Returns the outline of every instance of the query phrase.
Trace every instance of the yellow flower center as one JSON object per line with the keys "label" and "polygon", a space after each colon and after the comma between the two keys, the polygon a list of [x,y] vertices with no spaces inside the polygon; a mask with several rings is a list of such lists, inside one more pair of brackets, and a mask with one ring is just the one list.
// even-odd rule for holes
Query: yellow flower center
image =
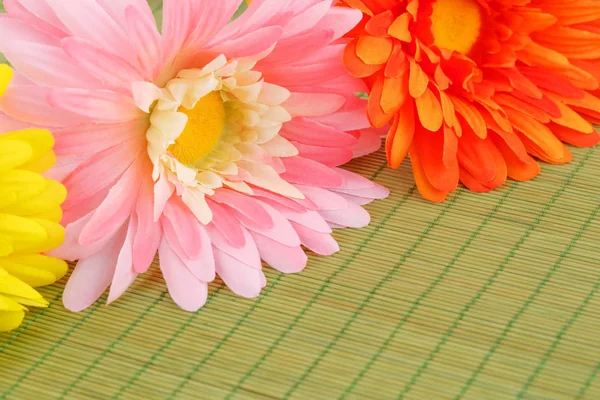
{"label": "yellow flower center", "polygon": [[480,7],[477,0],[437,0],[433,7],[433,13],[431,17],[434,40],[434,45],[441,49],[453,50],[465,54],[469,52],[478,39],[482,23],[482,17]]}
{"label": "yellow flower center", "polygon": [[197,102],[193,109],[189,110],[183,107],[179,107],[178,111],[187,115],[188,121],[182,133],[168,149],[183,165],[192,165],[206,157],[217,144],[224,130],[226,119],[226,114],[224,102],[219,91],[212,91]]}

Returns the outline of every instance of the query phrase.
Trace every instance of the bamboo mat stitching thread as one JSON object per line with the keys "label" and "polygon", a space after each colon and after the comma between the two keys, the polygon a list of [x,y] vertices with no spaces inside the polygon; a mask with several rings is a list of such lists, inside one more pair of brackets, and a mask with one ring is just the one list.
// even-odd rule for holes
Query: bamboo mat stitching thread
{"label": "bamboo mat stitching thread", "polygon": [[[510,250],[505,259],[496,270],[484,286],[467,304],[459,313],[449,329],[444,334],[441,340],[411,378],[398,397],[398,400],[403,399],[441,349],[450,337],[464,316],[489,288],[504,269],[516,252],[523,244],[535,229],[563,192],[573,178],[580,170],[591,155],[594,150],[589,150],[584,157],[563,183],[558,191],[554,193],[551,199],[538,214],[533,224],[530,225],[514,247]],[[504,336],[527,308],[539,293],[539,289],[546,280],[550,278],[551,274],[545,277],[538,287],[538,290],[527,300],[519,311],[509,322],[503,333],[499,337],[500,344]],[[495,348],[488,353],[490,358],[493,353]],[[574,240],[579,237],[581,231],[572,239]],[[485,357],[481,368],[485,368]],[[490,219],[486,219],[483,223],[487,223]],[[459,394],[458,399],[463,395]],[[550,270],[554,273],[554,268]],[[471,385],[467,384],[467,389]],[[476,377],[478,369],[475,374]]]}

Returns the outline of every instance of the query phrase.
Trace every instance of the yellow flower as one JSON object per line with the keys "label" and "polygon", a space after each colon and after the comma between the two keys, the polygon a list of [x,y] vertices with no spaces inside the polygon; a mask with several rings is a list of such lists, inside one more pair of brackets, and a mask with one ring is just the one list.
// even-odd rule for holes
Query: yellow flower
{"label": "yellow flower", "polygon": [[[62,216],[61,205],[66,196],[66,189],[59,183],[45,178],[41,175],[55,163],[55,157],[53,151],[54,140],[50,132],[40,129],[28,129],[0,134],[0,331],[12,330],[20,325],[27,310],[26,306],[46,307],[49,303],[33,288],[53,283],[67,272],[66,262],[42,254],[60,245],[64,238],[64,232],[59,223]],[[12,70],[6,65],[0,65],[0,97],[5,90],[12,76]]]}

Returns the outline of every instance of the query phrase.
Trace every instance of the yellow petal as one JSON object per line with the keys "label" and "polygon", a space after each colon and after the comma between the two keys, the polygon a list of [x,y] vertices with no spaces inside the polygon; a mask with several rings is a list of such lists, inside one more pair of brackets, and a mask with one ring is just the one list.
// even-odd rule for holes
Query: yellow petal
{"label": "yellow petal", "polygon": [[54,139],[52,135],[48,130],[35,128],[31,128],[7,133],[0,136],[4,140],[15,140],[27,143],[31,147],[33,152],[32,156],[32,160],[39,159],[47,153],[51,151],[54,145]]}
{"label": "yellow petal", "polygon": [[35,196],[44,190],[46,186],[46,180],[40,175],[29,171],[19,170],[8,170],[0,173],[0,193],[3,193],[0,197],[0,210],[17,202],[23,202]]}
{"label": "yellow petal", "polygon": [[0,311],[0,332],[5,332],[10,331],[17,328],[22,322],[24,318],[25,312],[23,311],[16,311],[8,312]]}
{"label": "yellow petal", "polygon": [[43,173],[49,170],[56,162],[56,157],[54,152],[51,151],[46,153],[40,157],[29,162],[19,167],[22,169],[27,170],[38,173]]}
{"label": "yellow petal", "polygon": [[62,220],[63,214],[62,210],[60,206],[56,206],[52,208],[39,213],[29,216],[32,218],[48,220],[49,221],[58,223]]}
{"label": "yellow petal", "polygon": [[7,261],[4,259],[0,259],[0,264],[8,273],[32,287],[37,287],[47,285],[54,283],[56,279],[55,275],[48,271],[41,270],[36,268],[25,265]]}
{"label": "yellow petal", "polygon": [[[46,226],[39,223],[40,220],[34,220],[8,214],[0,214],[0,238],[7,241],[12,245],[14,252],[21,252],[42,246],[49,241],[49,236],[46,229]],[[33,253],[38,251],[29,251]]]}
{"label": "yellow petal", "polygon": [[47,239],[34,247],[29,248],[25,251],[14,251],[17,253],[25,253],[29,254],[34,253],[43,253],[51,250],[61,245],[64,240],[64,228],[60,224],[53,222],[41,219],[36,219],[30,218],[29,220],[34,222],[38,224],[43,227],[47,236]]}
{"label": "yellow petal", "polygon": [[24,164],[30,160],[33,154],[33,150],[30,145],[22,141],[5,139],[0,136],[0,160],[0,171],[6,171]]}
{"label": "yellow petal", "polygon": [[13,75],[13,72],[11,68],[6,64],[0,64],[0,96],[3,96],[2,95],[8,86]]}
{"label": "yellow petal", "polygon": [[13,248],[12,244],[8,241],[0,237],[0,257],[2,257],[10,254],[13,252]]}
{"label": "yellow petal", "polygon": [[[52,274],[54,278],[54,281],[59,279],[65,275],[68,269],[68,265],[65,261],[49,256],[38,254],[25,254],[21,255],[11,255],[6,257],[0,258],[0,267],[4,267],[7,271],[16,276],[19,274],[13,272],[10,268],[5,266],[9,263],[21,266],[26,266],[41,271],[47,272]],[[36,286],[24,279],[23,280],[31,285]]]}
{"label": "yellow petal", "polygon": [[21,216],[30,216],[42,213],[42,212],[54,209],[65,201],[67,193],[65,187],[61,184],[55,181],[46,179],[44,189],[37,195],[25,201],[19,202],[3,209],[2,212]]}
{"label": "yellow petal", "polygon": [[47,305],[47,303],[39,293],[29,285],[15,277],[9,274],[0,277],[0,294],[8,297],[22,304],[28,305],[43,306]]}
{"label": "yellow petal", "polygon": [[26,308],[20,304],[9,297],[0,294],[0,312],[5,312],[24,311],[27,309]]}

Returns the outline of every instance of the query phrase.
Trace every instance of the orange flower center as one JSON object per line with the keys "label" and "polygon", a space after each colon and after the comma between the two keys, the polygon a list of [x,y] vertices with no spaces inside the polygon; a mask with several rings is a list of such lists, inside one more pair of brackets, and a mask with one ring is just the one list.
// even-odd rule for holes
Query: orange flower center
{"label": "orange flower center", "polygon": [[437,0],[433,6],[433,12],[431,17],[432,27],[432,31],[434,38],[434,45],[441,49],[453,50],[467,55],[478,39],[482,23],[482,17],[480,7],[477,0]]}
{"label": "orange flower center", "polygon": [[178,111],[187,115],[188,121],[181,135],[176,139],[175,143],[169,146],[169,151],[182,163],[188,165],[193,164],[208,155],[217,144],[224,130],[226,119],[226,114],[225,107],[220,91],[213,91],[208,94],[199,100],[193,109],[189,110],[181,106]]}

